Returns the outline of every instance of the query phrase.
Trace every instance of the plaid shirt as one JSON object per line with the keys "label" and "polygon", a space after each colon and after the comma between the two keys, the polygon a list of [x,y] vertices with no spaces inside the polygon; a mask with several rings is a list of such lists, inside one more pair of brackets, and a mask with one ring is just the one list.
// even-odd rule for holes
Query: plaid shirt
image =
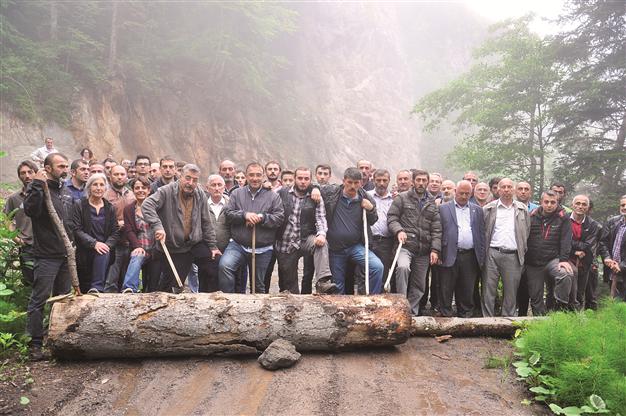
{"label": "plaid shirt", "polygon": [[[281,239],[276,241],[276,249],[282,253],[292,253],[300,249],[301,241],[301,231],[300,220],[302,203],[310,194],[299,196],[294,190],[293,185],[289,191],[292,202],[292,212],[287,221],[286,227]],[[315,214],[317,235],[325,235],[327,230],[327,224],[324,204],[321,200],[316,206]]]}

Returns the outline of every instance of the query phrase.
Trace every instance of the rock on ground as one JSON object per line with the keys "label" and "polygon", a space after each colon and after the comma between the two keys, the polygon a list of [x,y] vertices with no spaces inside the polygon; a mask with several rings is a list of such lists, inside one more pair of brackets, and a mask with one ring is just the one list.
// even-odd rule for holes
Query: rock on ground
{"label": "rock on ground", "polygon": [[301,354],[297,352],[295,346],[288,341],[283,339],[277,339],[271,343],[259,357],[258,362],[265,368],[269,370],[273,370],[290,367],[296,363],[300,358]]}

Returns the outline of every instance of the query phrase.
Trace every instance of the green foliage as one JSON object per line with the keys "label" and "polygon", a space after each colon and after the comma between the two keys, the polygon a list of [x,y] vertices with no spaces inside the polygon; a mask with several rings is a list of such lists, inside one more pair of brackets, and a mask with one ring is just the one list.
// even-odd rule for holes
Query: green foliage
{"label": "green foliage", "polygon": [[607,303],[598,311],[587,311],[579,313],[556,313],[541,321],[533,322],[514,343],[524,358],[513,364],[519,377],[526,381],[535,395],[535,400],[550,403],[550,409],[556,414],[603,413],[609,411],[626,414],[626,327],[626,303]]}
{"label": "green foliage", "polygon": [[[0,35],[3,41],[0,85],[3,101],[21,118],[35,122],[54,120],[67,126],[76,93],[83,90],[100,91],[116,80],[123,80],[129,91],[148,97],[173,93],[183,100],[192,98],[180,95],[183,90],[203,99],[209,110],[217,111],[226,104],[240,104],[243,100],[264,103],[272,96],[270,85],[286,61],[277,51],[281,35],[295,30],[296,13],[285,5],[268,3],[204,2],[173,3],[153,2],[25,2],[13,0],[0,0]],[[113,7],[117,10],[115,25],[113,18]]]}

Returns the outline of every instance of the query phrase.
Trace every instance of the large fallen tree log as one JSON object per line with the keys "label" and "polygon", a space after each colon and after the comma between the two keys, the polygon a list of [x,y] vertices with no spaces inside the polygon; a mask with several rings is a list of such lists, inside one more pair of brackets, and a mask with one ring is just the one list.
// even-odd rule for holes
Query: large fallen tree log
{"label": "large fallen tree log", "polygon": [[511,337],[520,326],[518,323],[541,318],[523,317],[505,317],[483,318],[457,318],[425,317],[413,317],[411,332],[411,336],[429,336],[450,335],[462,337],[480,336],[499,337]]}
{"label": "large fallen tree log", "polygon": [[48,344],[54,356],[67,359],[118,357],[143,357],[261,353],[274,339],[283,338],[294,344],[299,351],[314,350],[338,350],[362,347],[386,346],[404,343],[410,335],[411,319],[408,303],[405,298],[399,295],[360,296],[276,295],[243,295],[218,293],[208,294],[184,294],[176,295],[164,293],[136,294],[102,294],[97,297],[86,295],[55,303],[51,311]]}

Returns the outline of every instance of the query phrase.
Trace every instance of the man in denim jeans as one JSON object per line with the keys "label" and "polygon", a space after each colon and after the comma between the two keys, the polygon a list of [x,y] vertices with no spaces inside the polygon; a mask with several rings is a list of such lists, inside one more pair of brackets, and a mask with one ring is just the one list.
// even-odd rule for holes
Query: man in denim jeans
{"label": "man in denim jeans", "polygon": [[228,203],[225,208],[226,220],[230,223],[231,239],[219,264],[219,289],[226,293],[235,293],[235,282],[241,267],[246,264],[251,264],[253,240],[253,230],[256,226],[255,257],[256,261],[255,276],[251,276],[255,283],[255,292],[265,294],[264,277],[272,256],[273,246],[276,239],[276,231],[283,224],[284,216],[284,208],[279,195],[275,192],[262,186],[264,169],[262,165],[256,162],[251,162],[246,168],[247,185],[232,192]]}
{"label": "man in denim jeans", "polygon": [[[375,223],[378,219],[375,202],[362,188],[362,175],[359,169],[352,167],[345,170],[342,185],[327,185],[322,190],[322,195],[325,205],[328,226],[327,239],[329,248],[330,266],[333,281],[337,286],[337,291],[341,294],[345,294],[345,287],[346,269],[350,260],[364,268],[365,262],[364,227],[362,216],[363,208],[366,212],[367,232],[372,236],[369,227]],[[380,260],[374,253],[369,252],[369,272],[370,294],[381,293],[384,266]]]}

